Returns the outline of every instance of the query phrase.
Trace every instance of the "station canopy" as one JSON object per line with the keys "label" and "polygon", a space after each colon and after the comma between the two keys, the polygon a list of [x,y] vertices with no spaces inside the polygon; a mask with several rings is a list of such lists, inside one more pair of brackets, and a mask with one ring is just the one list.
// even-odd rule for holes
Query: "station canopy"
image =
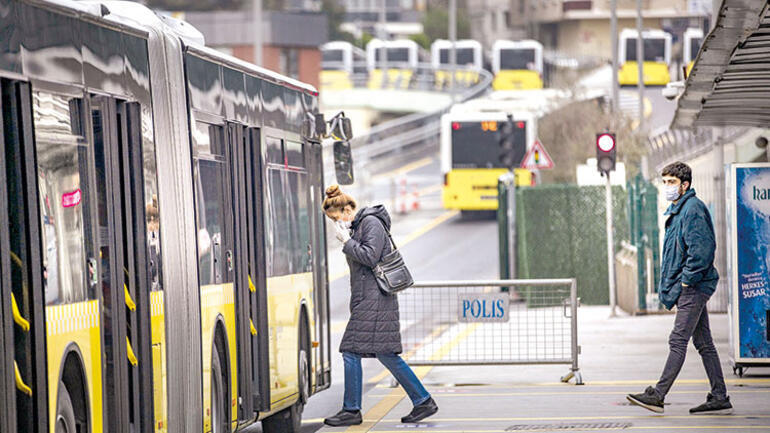
{"label": "station canopy", "polygon": [[717,126],[769,127],[770,119],[770,6],[766,0],[723,0],[715,26],[705,39],[686,84],[684,92],[678,101],[678,107],[671,128],[685,128]]}

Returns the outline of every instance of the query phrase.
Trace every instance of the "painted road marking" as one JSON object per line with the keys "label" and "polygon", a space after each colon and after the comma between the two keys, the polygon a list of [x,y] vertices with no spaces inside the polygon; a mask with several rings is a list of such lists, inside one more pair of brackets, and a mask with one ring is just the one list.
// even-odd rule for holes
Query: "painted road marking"
{"label": "painted road marking", "polygon": [[[418,350],[423,347],[426,342],[431,340],[442,334],[449,327],[448,324],[443,324],[435,329],[431,334],[427,337],[418,345],[405,354],[404,357],[407,359],[412,355]],[[376,384],[383,380],[390,372],[385,367],[378,374],[371,378],[368,382],[370,384]]]}
{"label": "painted road marking", "polygon": [[[350,433],[361,432],[367,432],[372,428],[401,401],[404,397],[399,388],[395,388],[392,392],[381,400],[364,415],[364,421],[361,425],[348,428],[346,432]],[[446,343],[432,355],[432,360],[439,360],[452,350],[464,339],[474,332],[478,325],[477,323],[467,327],[450,341]],[[413,370],[415,374],[421,381],[432,369],[432,367],[418,367]]]}
{"label": "painted road marking", "polygon": [[[421,227],[409,234],[398,242],[399,248],[403,248],[403,247],[446,221],[460,213],[456,210],[451,210],[440,215]],[[349,273],[349,269],[346,265],[343,271],[338,272],[330,277],[330,283],[348,275]]]}
{"label": "painted road marking", "polygon": [[[727,419],[733,420],[738,419],[765,419],[770,418],[770,415],[731,415],[727,416],[723,415],[654,415],[617,416],[582,416],[560,417],[485,417],[482,421],[489,422],[526,422],[541,421],[545,422],[564,421],[611,421],[634,420],[648,420],[652,419],[659,420],[667,419],[671,420],[684,419],[718,419],[722,420]],[[475,418],[430,418],[430,422],[477,422],[483,419]],[[400,422],[400,419],[385,419],[381,422]]]}
{"label": "painted road marking", "polygon": [[435,192],[438,192],[442,190],[443,186],[443,184],[436,184],[434,185],[428,186],[417,191],[418,196],[423,196],[431,194]]}

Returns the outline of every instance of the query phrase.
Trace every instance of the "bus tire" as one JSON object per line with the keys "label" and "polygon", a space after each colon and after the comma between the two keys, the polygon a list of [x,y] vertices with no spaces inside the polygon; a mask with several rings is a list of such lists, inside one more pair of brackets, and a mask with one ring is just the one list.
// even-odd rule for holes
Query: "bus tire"
{"label": "bus tire", "polygon": [[211,389],[211,419],[212,433],[229,433],[228,410],[227,412],[229,397],[226,399],[226,386],[225,379],[222,373],[221,360],[216,343],[212,348]]}
{"label": "bus tire", "polygon": [[297,402],[290,407],[267,418],[262,421],[263,433],[300,433],[301,429],[303,411],[310,394],[310,346],[308,325],[306,316],[303,312],[302,316],[299,336],[298,359],[298,386],[299,394]]}
{"label": "bus tire", "polygon": [[71,398],[63,382],[59,382],[57,396],[57,409],[55,425],[55,433],[77,433],[77,424],[74,409]]}

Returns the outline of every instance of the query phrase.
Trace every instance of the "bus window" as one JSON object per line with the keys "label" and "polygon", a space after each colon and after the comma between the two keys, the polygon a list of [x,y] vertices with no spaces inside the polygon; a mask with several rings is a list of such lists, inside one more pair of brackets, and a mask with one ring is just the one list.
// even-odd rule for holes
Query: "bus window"
{"label": "bus window", "polygon": [[322,62],[326,63],[327,62],[337,62],[342,63],[344,60],[344,54],[343,50],[334,50],[328,49],[330,50],[322,50]]}
{"label": "bus window", "polygon": [[535,49],[502,49],[500,52],[500,70],[536,70],[537,67]]}
{"label": "bus window", "polygon": [[33,95],[33,111],[36,130],[36,146],[38,169],[41,232],[43,251],[43,279],[46,305],[72,303],[95,298],[97,266],[89,244],[90,236],[88,213],[88,200],[90,195],[87,170],[86,141],[80,130],[80,101],[57,95],[36,91]]}
{"label": "bus window", "polygon": [[[409,63],[409,48],[387,48],[387,59],[388,63]],[[376,62],[381,62],[381,49],[377,49],[375,56]]]}
{"label": "bus window", "polygon": [[[475,63],[474,48],[456,48],[456,65],[474,65]],[[440,49],[440,64],[445,65],[450,64],[451,49]]]}
{"label": "bus window", "polygon": [[[500,159],[499,135],[497,131],[501,130],[504,122],[453,122],[451,135],[452,151],[452,168],[505,168]],[[514,140],[519,151],[515,159],[518,163],[522,160],[526,151],[526,122],[518,121],[514,128]]]}
{"label": "bus window", "polygon": [[268,190],[267,212],[268,222],[266,233],[267,261],[268,277],[287,275],[291,273],[290,257],[291,251],[291,243],[289,209],[288,210],[290,192],[284,189],[284,181],[285,174],[282,170],[275,168],[268,168],[267,184]]}
{"label": "bus window", "polygon": [[[665,39],[644,39],[644,61],[651,62],[665,62],[666,58],[665,49],[666,43]],[[637,45],[636,38],[630,38],[626,40],[626,61],[633,62],[637,61],[636,47]]]}

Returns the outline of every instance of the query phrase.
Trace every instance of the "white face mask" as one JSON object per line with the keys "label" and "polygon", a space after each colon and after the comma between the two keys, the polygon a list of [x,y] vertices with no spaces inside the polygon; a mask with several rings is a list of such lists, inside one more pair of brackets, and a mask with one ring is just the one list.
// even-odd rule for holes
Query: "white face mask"
{"label": "white face mask", "polygon": [[352,225],[352,221],[341,221],[342,224],[345,228],[350,229],[351,229]]}
{"label": "white face mask", "polygon": [[680,195],[679,190],[680,185],[666,185],[665,188],[665,195],[667,200],[670,201],[674,201],[678,199],[679,199]]}

